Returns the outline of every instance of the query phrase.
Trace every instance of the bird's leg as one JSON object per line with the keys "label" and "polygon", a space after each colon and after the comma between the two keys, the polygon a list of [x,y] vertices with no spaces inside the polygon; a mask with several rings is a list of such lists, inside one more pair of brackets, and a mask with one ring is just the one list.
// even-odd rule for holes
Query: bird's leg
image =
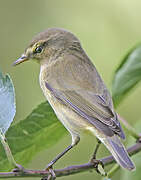
{"label": "bird's leg", "polygon": [[50,168],[49,170],[50,174],[49,175],[42,178],[41,180],[55,180],[56,178],[56,176],[54,170]]}
{"label": "bird's leg", "polygon": [[72,144],[68,146],[65,150],[58,155],[47,165],[46,169],[49,169],[51,167],[63,156],[71,149],[76,145],[77,145],[80,140],[80,139],[78,135],[74,135],[73,133],[72,138]]}
{"label": "bird's leg", "polygon": [[69,145],[64,151],[59,154],[47,165],[45,169],[49,171],[50,173],[48,177],[44,177],[40,180],[51,180],[54,179],[52,180],[56,179],[56,177],[55,173],[53,169],[53,165],[63,156],[71,149],[72,149],[73,146],[71,145]]}
{"label": "bird's leg", "polygon": [[104,170],[104,166],[103,163],[99,160],[96,159],[96,155],[100,146],[101,142],[98,138],[97,140],[97,144],[92,157],[90,161],[90,162],[94,164],[94,168],[96,168],[97,172],[101,174],[101,173],[98,168],[99,163],[100,164]]}
{"label": "bird's leg", "polygon": [[46,169],[48,169],[52,167],[60,158],[66,154],[69,150],[73,148],[72,144],[71,146],[70,144],[66,149],[55,157],[46,167]]}
{"label": "bird's leg", "polygon": [[[55,174],[53,170],[53,165],[63,156],[71,149],[76,145],[77,145],[80,140],[79,136],[78,135],[74,135],[73,133],[72,138],[72,144],[67,147],[64,151],[59,154],[47,165],[45,169],[49,171],[51,175],[52,180],[54,178],[55,179],[56,178]],[[44,180],[44,178],[41,179]]]}
{"label": "bird's leg", "polygon": [[101,142],[98,138],[97,140],[97,144],[93,154],[92,159],[93,161],[95,159],[96,161],[96,155],[100,146]]}

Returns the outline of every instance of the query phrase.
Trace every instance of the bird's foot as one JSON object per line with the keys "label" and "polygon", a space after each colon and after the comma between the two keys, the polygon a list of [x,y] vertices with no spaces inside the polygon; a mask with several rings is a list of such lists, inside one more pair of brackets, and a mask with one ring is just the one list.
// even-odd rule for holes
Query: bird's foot
{"label": "bird's foot", "polygon": [[90,161],[93,165],[97,172],[103,176],[106,176],[106,172],[104,170],[104,165],[102,161],[101,160],[91,159]]}
{"label": "bird's foot", "polygon": [[16,166],[13,170],[13,172],[23,172],[25,170],[23,166],[18,164],[16,164]]}
{"label": "bird's foot", "polygon": [[55,163],[51,162],[46,166],[45,170],[49,172],[49,175],[46,177],[44,177],[40,180],[55,180],[56,179],[56,175],[53,169],[53,164]]}

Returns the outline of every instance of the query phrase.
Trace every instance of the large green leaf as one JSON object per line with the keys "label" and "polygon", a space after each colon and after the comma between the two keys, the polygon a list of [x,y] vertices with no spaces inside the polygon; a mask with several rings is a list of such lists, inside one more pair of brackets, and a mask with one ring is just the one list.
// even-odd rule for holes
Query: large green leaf
{"label": "large green leaf", "polygon": [[[12,126],[11,126],[7,132],[6,136],[8,140],[9,145],[11,149],[15,159],[18,163],[24,165],[30,161],[33,157],[36,154],[40,151],[49,147],[54,144],[66,134],[66,130],[65,129],[56,117],[52,109],[49,104],[46,102],[38,106],[27,118]],[[5,170],[7,170],[11,168],[9,163],[8,162],[2,147],[0,147],[0,171]]]}
{"label": "large green leaf", "polygon": [[119,103],[132,88],[141,80],[141,45],[138,45],[138,46],[131,50],[125,57],[116,71],[113,79],[112,86],[112,90],[113,100],[115,105],[118,105]]}
{"label": "large green leaf", "polygon": [[5,134],[6,130],[7,131],[11,124],[15,115],[16,110],[15,103],[15,96],[14,89],[12,81],[8,75],[5,76],[4,77],[0,71],[0,131]]}

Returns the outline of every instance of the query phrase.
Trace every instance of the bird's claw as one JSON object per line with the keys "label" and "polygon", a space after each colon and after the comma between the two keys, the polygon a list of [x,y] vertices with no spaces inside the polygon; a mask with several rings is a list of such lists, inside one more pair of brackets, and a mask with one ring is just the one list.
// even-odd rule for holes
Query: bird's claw
{"label": "bird's claw", "polygon": [[40,180],[55,180],[56,178],[56,176],[52,166],[52,162],[48,164],[45,170],[49,172],[49,175],[46,177],[44,177]]}
{"label": "bird's claw", "polygon": [[45,170],[53,169],[53,165],[54,163],[52,161],[46,166]]}
{"label": "bird's claw", "polygon": [[22,165],[16,164],[16,166],[14,170],[13,168],[13,172],[23,172],[24,171],[24,167]]}
{"label": "bird's claw", "polygon": [[[89,162],[91,162],[98,173],[105,176],[106,174],[104,170],[104,165],[102,161],[101,160],[91,159],[91,161]],[[101,167],[101,168],[100,169],[100,167]]]}

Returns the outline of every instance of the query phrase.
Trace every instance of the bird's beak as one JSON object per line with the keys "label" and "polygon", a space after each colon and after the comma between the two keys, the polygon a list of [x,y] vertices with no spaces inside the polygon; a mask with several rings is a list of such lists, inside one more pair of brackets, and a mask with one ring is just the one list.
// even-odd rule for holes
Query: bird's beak
{"label": "bird's beak", "polygon": [[29,60],[29,59],[24,53],[20,58],[15,61],[12,65],[15,66],[25,61]]}

